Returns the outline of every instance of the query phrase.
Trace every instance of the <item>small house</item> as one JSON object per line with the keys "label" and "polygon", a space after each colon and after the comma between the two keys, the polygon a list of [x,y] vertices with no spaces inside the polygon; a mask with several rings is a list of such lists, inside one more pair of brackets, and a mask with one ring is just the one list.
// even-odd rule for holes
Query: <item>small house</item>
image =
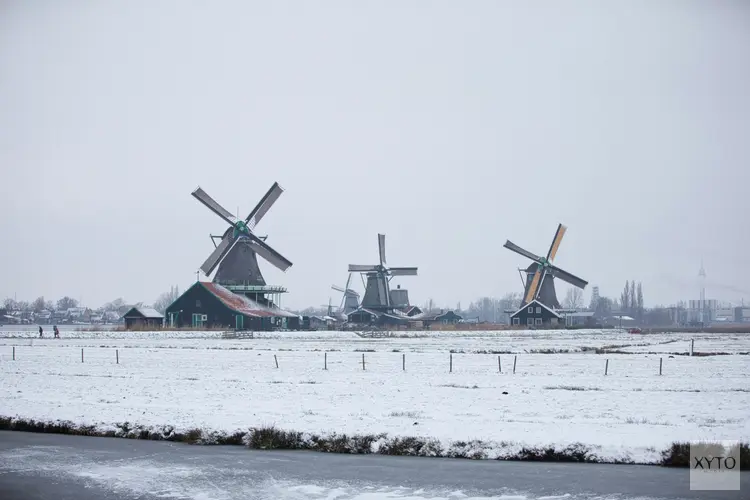
{"label": "small house", "polygon": [[517,326],[526,326],[530,327],[541,326],[558,325],[561,321],[561,315],[556,312],[536,299],[524,305],[510,316],[512,325]]}
{"label": "small house", "polygon": [[454,325],[459,323],[462,321],[462,317],[451,310],[447,311],[440,310],[439,312],[424,313],[412,316],[410,319],[415,327],[423,327],[428,328],[432,325],[436,324],[445,325]]}
{"label": "small house", "polygon": [[133,307],[123,315],[126,329],[161,328],[165,317],[160,313],[152,308],[142,307]]}

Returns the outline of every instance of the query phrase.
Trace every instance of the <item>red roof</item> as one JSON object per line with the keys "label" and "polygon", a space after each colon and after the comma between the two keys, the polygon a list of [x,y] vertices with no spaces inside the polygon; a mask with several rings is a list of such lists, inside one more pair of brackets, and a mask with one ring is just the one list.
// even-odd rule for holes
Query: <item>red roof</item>
{"label": "red roof", "polygon": [[252,317],[295,317],[298,315],[276,308],[268,308],[242,295],[236,294],[221,285],[211,282],[200,282],[204,287],[230,309],[241,314]]}

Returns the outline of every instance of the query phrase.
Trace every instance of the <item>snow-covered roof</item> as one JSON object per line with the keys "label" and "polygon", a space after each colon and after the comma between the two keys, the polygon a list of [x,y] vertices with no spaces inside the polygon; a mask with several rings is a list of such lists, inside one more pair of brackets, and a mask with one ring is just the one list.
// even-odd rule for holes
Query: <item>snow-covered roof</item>
{"label": "snow-covered roof", "polygon": [[368,309],[360,306],[360,307],[353,311],[347,314],[347,317],[357,313],[364,312],[376,317],[379,317],[382,313],[374,311],[375,310]]}
{"label": "snow-covered roof", "polygon": [[156,310],[152,308],[139,306],[141,307],[135,307],[131,310],[135,310],[139,313],[146,318],[163,318],[164,316]]}
{"label": "snow-covered roof", "polygon": [[562,316],[544,304],[535,299],[519,308],[515,313],[511,314],[511,317],[515,316],[527,308],[535,304],[542,307],[554,315],[555,317],[559,318]]}
{"label": "snow-covered roof", "polygon": [[241,314],[252,317],[299,317],[298,315],[278,308],[271,308],[264,306],[259,303],[254,301],[243,295],[233,293],[232,291],[216,283],[210,282],[200,282],[204,287],[221,301],[225,306],[234,311]]}
{"label": "snow-covered roof", "polygon": [[612,317],[619,320],[620,319],[627,321],[634,321],[634,318],[631,317],[626,315],[616,315],[612,316]]}
{"label": "snow-covered roof", "polygon": [[596,314],[595,313],[594,311],[577,311],[575,312],[563,313],[562,316],[567,317],[592,317]]}

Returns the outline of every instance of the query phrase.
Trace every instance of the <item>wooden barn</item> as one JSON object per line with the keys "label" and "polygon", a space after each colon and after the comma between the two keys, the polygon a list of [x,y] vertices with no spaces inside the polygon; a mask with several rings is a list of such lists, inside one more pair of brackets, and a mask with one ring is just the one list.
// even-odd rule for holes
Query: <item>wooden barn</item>
{"label": "wooden barn", "polygon": [[267,331],[277,329],[299,329],[301,325],[301,318],[296,314],[273,307],[268,307],[252,300],[246,296],[231,291],[216,283],[199,281],[188,289],[166,309],[166,325],[181,328],[187,327],[196,328],[223,328],[239,330]]}
{"label": "wooden barn", "polygon": [[381,326],[390,327],[407,326],[409,322],[409,318],[390,311],[381,311],[361,307],[347,315],[347,321],[351,324]]}
{"label": "wooden barn", "polygon": [[517,326],[522,325],[530,327],[537,326],[546,326],[559,324],[562,316],[536,299],[523,306],[514,313],[510,315],[512,325]]}
{"label": "wooden barn", "polygon": [[145,307],[132,307],[122,316],[127,330],[133,329],[156,328],[162,328],[165,316],[154,309]]}

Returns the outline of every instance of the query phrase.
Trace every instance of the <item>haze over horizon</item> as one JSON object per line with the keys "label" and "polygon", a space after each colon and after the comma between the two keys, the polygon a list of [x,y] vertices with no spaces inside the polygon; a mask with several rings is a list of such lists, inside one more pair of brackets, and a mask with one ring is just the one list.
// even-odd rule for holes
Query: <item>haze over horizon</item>
{"label": "haze over horizon", "polygon": [[[534,253],[545,254],[559,222],[569,227],[554,264],[589,281],[583,296],[587,304],[593,285],[605,296],[618,297],[626,280],[642,281],[647,306],[698,298],[697,276],[702,260],[708,276],[707,298],[734,301],[750,298],[750,266],[746,266],[750,148],[750,3],[738,1],[520,2],[405,1],[399,2],[148,2],[4,2],[0,8],[0,138],[2,231],[0,297],[57,299],[67,294],[94,308],[117,297],[150,303],[174,284],[185,290],[213,248],[208,235],[224,232],[225,223],[189,195],[198,185],[231,211],[245,217],[275,180],[286,190],[256,229],[294,265],[284,274],[259,258],[266,281],[290,289],[282,304],[297,309],[337,300],[330,284],[345,284],[348,265],[377,262],[377,232],[385,233],[388,264],[419,267],[419,276],[393,280],[409,290],[411,302],[420,305],[430,298],[444,307],[522,290],[517,269],[530,263],[501,246],[508,239]],[[568,286],[557,280],[560,300]]]}

